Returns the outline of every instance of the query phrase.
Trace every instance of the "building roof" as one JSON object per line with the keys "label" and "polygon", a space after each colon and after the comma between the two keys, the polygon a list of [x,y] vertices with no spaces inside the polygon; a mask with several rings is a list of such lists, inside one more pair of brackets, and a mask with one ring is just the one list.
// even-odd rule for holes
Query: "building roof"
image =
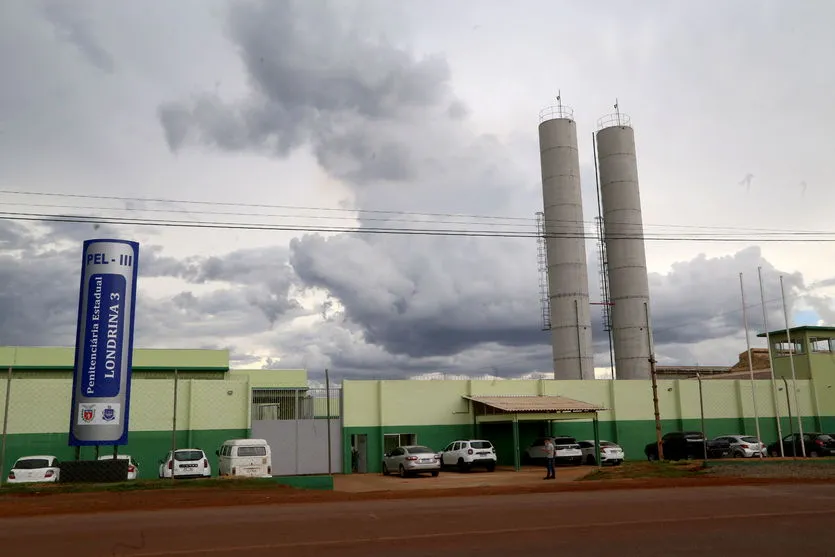
{"label": "building roof", "polygon": [[[829,326],[810,326],[799,326],[790,328],[788,333],[792,334],[798,332],[823,332],[835,335],[835,327]],[[786,336],[786,328],[777,330],[771,331],[767,333],[770,336]],[[766,333],[761,333],[757,334],[757,338],[765,338]]]}
{"label": "building roof", "polygon": [[[734,371],[723,374],[704,376],[700,378],[703,380],[723,380],[727,379],[732,380],[739,379],[743,380],[750,379],[752,373],[748,370],[742,371]],[[760,380],[771,379],[771,369],[754,369],[753,375],[755,380]],[[689,379],[696,379],[695,376]]]}
{"label": "building roof", "polygon": [[[229,370],[229,350],[179,349],[148,349],[138,348],[133,351],[132,371],[180,371],[225,372]],[[0,346],[0,370],[10,367],[15,370],[52,371],[73,371],[75,367],[75,349],[71,347],[32,347]]]}
{"label": "building roof", "polygon": [[484,405],[496,410],[507,413],[584,413],[602,411],[603,407],[593,404],[561,396],[551,395],[506,395],[502,396],[464,396],[464,398]]}

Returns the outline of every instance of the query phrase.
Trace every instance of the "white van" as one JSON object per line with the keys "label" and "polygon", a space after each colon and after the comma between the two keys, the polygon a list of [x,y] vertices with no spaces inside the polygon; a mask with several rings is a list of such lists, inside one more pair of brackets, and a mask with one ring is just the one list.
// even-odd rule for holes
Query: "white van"
{"label": "white van", "polygon": [[269,444],[263,439],[232,439],[224,442],[220,449],[216,453],[218,457],[219,476],[270,477],[272,464],[271,459],[271,450]]}

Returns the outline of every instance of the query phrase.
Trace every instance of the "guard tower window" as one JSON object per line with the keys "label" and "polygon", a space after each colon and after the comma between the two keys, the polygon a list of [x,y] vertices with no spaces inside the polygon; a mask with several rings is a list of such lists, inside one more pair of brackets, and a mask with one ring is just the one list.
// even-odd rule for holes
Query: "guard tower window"
{"label": "guard tower window", "polygon": [[790,355],[798,355],[804,353],[803,344],[794,340],[791,343],[787,342],[776,342],[774,345],[774,354],[778,357],[785,357]]}
{"label": "guard tower window", "polygon": [[833,341],[835,339],[823,338],[818,338],[812,337],[810,340],[810,348],[811,352],[816,353],[829,353],[833,352]]}

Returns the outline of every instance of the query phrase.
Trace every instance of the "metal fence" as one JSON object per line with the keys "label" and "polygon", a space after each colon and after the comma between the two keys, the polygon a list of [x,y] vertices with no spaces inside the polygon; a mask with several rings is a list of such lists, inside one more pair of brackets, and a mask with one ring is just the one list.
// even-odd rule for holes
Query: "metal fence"
{"label": "metal fence", "polygon": [[264,439],[271,445],[273,457],[273,475],[291,475],[337,473],[342,472],[342,392],[340,388],[322,389],[255,389],[252,393],[252,437]]}
{"label": "metal fence", "polygon": [[340,418],[342,400],[340,388],[322,389],[297,389],[276,388],[272,389],[252,389],[252,420],[283,420],[332,418]]}
{"label": "metal fence", "polygon": [[757,439],[767,447],[762,457],[806,457],[804,443],[795,443],[795,439],[807,432],[820,432],[821,421],[815,400],[814,388],[810,381],[793,381],[789,379],[778,378],[773,381],[766,379],[756,379],[752,381],[715,378],[707,379],[698,377],[700,429],[707,439],[735,436],[750,438],[742,444],[751,447],[732,447],[732,456],[740,457],[761,456],[741,449],[754,448]]}

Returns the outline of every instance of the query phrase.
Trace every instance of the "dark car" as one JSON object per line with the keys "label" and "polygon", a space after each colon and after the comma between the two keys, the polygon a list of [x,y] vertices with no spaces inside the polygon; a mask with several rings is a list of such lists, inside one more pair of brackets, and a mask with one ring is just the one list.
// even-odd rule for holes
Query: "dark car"
{"label": "dark car", "polygon": [[[826,456],[835,456],[835,438],[828,434],[813,432],[804,432],[803,437],[803,444],[805,447],[805,453],[807,457],[814,458]],[[782,441],[784,456],[788,457],[803,456],[803,450],[801,446],[800,434],[794,433],[784,437]],[[769,445],[767,450],[769,455],[773,457],[780,457],[780,440]]]}
{"label": "dark car", "polygon": [[[669,432],[662,437],[662,446],[665,460],[672,460],[701,459],[708,458],[723,458],[728,456],[731,451],[730,443],[725,440],[705,440],[703,433],[696,431],[687,431],[683,432]],[[653,442],[645,446],[645,454],[650,461],[659,459],[657,443]]]}

